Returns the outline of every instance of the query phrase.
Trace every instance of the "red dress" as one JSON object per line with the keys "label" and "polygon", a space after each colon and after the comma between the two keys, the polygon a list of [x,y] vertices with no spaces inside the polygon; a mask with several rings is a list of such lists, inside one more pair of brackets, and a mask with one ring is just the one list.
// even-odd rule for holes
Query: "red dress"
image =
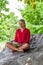
{"label": "red dress", "polygon": [[17,28],[15,37],[14,41],[17,42],[19,43],[17,44],[23,44],[27,43],[25,44],[29,43],[30,39],[30,30],[26,28],[22,31],[24,32],[21,32],[21,29],[18,29]]}

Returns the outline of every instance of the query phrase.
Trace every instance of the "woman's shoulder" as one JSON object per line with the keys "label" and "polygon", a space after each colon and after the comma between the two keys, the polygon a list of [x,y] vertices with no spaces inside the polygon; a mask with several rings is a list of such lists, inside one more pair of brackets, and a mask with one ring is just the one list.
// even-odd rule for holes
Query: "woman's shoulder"
{"label": "woman's shoulder", "polygon": [[18,32],[20,29],[19,28],[15,31]]}
{"label": "woman's shoulder", "polygon": [[27,31],[30,31],[30,29],[26,28]]}

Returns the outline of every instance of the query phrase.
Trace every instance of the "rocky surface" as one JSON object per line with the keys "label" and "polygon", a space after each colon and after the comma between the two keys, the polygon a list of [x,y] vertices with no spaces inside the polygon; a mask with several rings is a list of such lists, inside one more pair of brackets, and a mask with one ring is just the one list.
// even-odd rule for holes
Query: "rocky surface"
{"label": "rocky surface", "polygon": [[0,65],[43,65],[43,34],[34,34],[36,35],[31,35],[30,44],[30,49],[24,53],[18,52],[12,53],[12,51],[6,47],[4,49],[0,54]]}

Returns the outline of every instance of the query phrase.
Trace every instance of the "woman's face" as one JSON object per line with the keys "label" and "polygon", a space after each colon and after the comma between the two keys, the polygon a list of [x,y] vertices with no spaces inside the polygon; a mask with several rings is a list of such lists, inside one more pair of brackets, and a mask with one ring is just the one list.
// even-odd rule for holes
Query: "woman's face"
{"label": "woman's face", "polygon": [[19,24],[20,27],[22,28],[26,27],[25,26],[24,22],[20,21]]}

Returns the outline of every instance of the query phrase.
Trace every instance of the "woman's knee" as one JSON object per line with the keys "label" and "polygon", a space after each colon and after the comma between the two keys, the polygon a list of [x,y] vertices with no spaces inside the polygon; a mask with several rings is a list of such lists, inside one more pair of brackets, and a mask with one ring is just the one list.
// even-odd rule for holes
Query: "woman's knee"
{"label": "woman's knee", "polygon": [[11,44],[8,42],[7,41],[6,46],[9,46]]}
{"label": "woman's knee", "polygon": [[29,49],[30,47],[30,45],[28,44],[24,44],[23,47],[25,49]]}
{"label": "woman's knee", "polygon": [[23,46],[27,47],[31,46],[30,45],[26,43],[27,44],[23,44]]}

